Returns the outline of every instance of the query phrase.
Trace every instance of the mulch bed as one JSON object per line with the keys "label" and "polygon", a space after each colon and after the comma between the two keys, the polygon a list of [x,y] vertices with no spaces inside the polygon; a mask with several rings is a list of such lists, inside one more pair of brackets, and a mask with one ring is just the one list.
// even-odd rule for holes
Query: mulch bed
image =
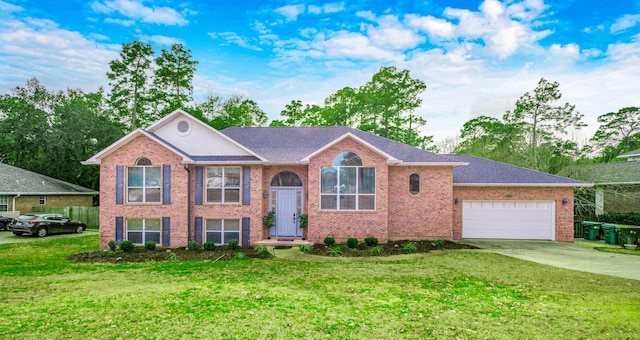
{"label": "mulch bed", "polygon": [[[207,260],[224,261],[233,259],[240,251],[248,258],[270,259],[274,256],[269,252],[257,252],[254,247],[240,247],[233,249],[226,246],[217,246],[214,251],[196,250],[188,250],[184,248],[169,249],[160,248],[153,250],[147,250],[141,247],[136,247],[132,253],[126,253],[119,250],[115,252],[99,251],[82,252],[69,256],[68,260],[76,262],[101,263],[130,262],[157,262],[174,260],[179,261]],[[371,253],[371,248],[361,241],[356,248],[349,248],[343,244],[331,247],[321,244],[315,244],[307,254],[320,256],[347,257],[392,256],[406,253],[403,245],[410,241],[391,241],[386,244],[380,244],[381,252],[379,256]],[[416,245],[416,253],[426,253],[433,250],[458,249],[478,249],[473,246],[447,241],[441,244],[437,244],[431,241],[411,241]],[[336,254],[329,251],[335,247],[340,247],[343,254]],[[173,260],[172,253],[176,255]]]}
{"label": "mulch bed", "polygon": [[154,250],[147,250],[141,247],[136,247],[132,253],[126,253],[119,250],[115,252],[95,251],[74,254],[68,257],[68,260],[76,262],[102,262],[106,263],[113,262],[147,262],[152,261],[156,262],[172,260],[173,256],[171,253],[175,253],[175,261],[208,260],[231,260],[240,252],[244,254],[248,258],[259,258],[266,259],[273,258],[273,255],[267,251],[258,253],[253,247],[239,247],[236,249],[231,249],[226,246],[217,246],[214,251],[206,251],[201,249],[195,250],[187,250],[183,248],[168,249],[164,248],[158,248]]}
{"label": "mulch bed", "polygon": [[322,256],[343,257],[358,257],[381,256],[388,256],[406,254],[403,245],[408,242],[413,242],[416,247],[415,253],[426,253],[433,250],[458,249],[478,249],[478,248],[470,245],[462,244],[449,241],[445,241],[441,244],[437,244],[432,241],[412,241],[404,240],[402,241],[390,241],[386,244],[379,244],[382,250],[380,255],[373,255],[370,251],[372,247],[367,246],[364,242],[360,242],[356,248],[348,248],[345,244],[337,245],[342,249],[342,254],[337,254],[330,252],[331,248],[323,244],[318,244],[314,245],[311,251],[307,252],[307,254]]}

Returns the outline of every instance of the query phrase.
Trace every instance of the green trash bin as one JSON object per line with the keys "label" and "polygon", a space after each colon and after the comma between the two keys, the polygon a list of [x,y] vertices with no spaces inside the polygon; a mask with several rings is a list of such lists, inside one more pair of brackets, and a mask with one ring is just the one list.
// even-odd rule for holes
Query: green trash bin
{"label": "green trash bin", "polygon": [[583,220],[582,225],[584,229],[584,236],[583,236],[585,240],[590,240],[594,241],[598,238],[600,231],[601,223],[588,221],[584,221]]}
{"label": "green trash bin", "polygon": [[614,224],[602,224],[602,228],[604,232],[603,238],[604,238],[605,243],[610,244],[618,244],[618,233],[617,228],[619,230],[618,226]]}

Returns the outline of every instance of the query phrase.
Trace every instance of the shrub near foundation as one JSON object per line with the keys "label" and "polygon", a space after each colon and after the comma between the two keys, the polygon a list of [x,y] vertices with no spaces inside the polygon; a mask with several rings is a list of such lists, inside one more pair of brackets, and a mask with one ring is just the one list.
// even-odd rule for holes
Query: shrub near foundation
{"label": "shrub near foundation", "polygon": [[368,237],[364,239],[365,244],[370,247],[374,247],[378,245],[379,241],[377,238],[373,237]]}
{"label": "shrub near foundation", "polygon": [[130,253],[134,250],[135,246],[132,241],[125,240],[120,243],[120,245],[119,245],[121,250],[126,253]]}
{"label": "shrub near foundation", "polygon": [[324,242],[325,245],[329,247],[333,247],[335,244],[336,243],[335,238],[331,237],[325,237]]}
{"label": "shrub near foundation", "polygon": [[348,248],[352,248],[352,249],[357,247],[358,243],[358,239],[356,238],[348,238],[347,240],[347,244]]}

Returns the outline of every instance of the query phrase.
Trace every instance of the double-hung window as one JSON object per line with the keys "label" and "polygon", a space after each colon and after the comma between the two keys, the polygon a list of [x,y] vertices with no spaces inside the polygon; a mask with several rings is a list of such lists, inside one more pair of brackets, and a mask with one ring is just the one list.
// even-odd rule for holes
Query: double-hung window
{"label": "double-hung window", "polygon": [[321,168],[321,210],[375,210],[375,202],[376,198],[375,185],[375,167],[365,167],[360,157],[356,154],[352,152],[347,151],[342,153],[335,158],[331,167],[325,167]]}
{"label": "double-hung window", "polygon": [[139,158],[135,166],[127,168],[127,201],[131,203],[161,203],[161,168],[158,166],[152,166],[151,162],[146,158]]}
{"label": "double-hung window", "polygon": [[205,242],[213,242],[219,245],[228,244],[230,240],[234,239],[240,241],[240,220],[232,219],[207,219],[206,222],[205,238]]}
{"label": "double-hung window", "polygon": [[0,212],[7,212],[8,210],[8,196],[0,196]]}
{"label": "double-hung window", "polygon": [[206,176],[206,203],[240,203],[240,196],[241,174],[240,167],[207,167]]}
{"label": "double-hung window", "polygon": [[135,244],[143,244],[150,241],[160,245],[161,226],[161,219],[127,219],[127,239]]}

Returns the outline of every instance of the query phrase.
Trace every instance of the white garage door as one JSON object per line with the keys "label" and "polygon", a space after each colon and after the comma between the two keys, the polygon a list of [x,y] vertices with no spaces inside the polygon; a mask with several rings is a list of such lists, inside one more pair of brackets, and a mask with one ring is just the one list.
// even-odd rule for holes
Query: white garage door
{"label": "white garage door", "polygon": [[521,239],[540,240],[555,240],[555,201],[463,201],[463,213],[462,230],[463,238]]}

